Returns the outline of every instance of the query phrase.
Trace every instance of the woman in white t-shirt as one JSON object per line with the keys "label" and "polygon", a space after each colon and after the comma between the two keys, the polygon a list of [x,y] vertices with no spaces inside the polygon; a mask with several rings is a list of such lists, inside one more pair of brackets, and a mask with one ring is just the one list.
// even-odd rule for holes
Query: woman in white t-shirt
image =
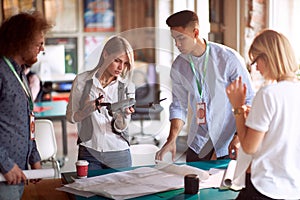
{"label": "woman in white t-shirt", "polygon": [[286,37],[280,33],[272,30],[262,30],[255,38],[249,50],[249,56],[253,64],[257,64],[257,69],[269,84],[262,87],[257,93],[255,97],[249,114],[246,117],[245,96],[247,88],[240,78],[228,86],[226,90],[227,94],[232,105],[235,117],[238,135],[243,151],[247,154],[252,156],[251,171],[251,176],[249,184],[240,193],[237,199],[300,199],[300,160],[298,156],[300,152],[300,120],[300,82],[298,81],[296,73],[299,68],[293,51],[291,45]]}

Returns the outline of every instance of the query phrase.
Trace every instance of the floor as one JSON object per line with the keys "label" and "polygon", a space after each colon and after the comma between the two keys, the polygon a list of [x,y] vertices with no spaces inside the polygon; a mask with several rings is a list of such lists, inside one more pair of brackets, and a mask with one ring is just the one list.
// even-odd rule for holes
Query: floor
{"label": "floor", "polygon": [[[144,134],[143,136],[139,135],[135,135],[135,142],[138,142],[139,144],[144,143],[155,144],[152,136],[153,134],[159,143],[157,146],[160,148],[166,140],[168,133],[169,126],[168,122],[163,121],[159,120],[148,120],[150,121],[145,121],[143,126]],[[61,169],[61,172],[68,172],[75,171],[75,163],[77,159],[78,148],[76,144],[77,136],[77,129],[75,125],[67,122],[68,142],[68,155]],[[177,153],[175,161],[179,163],[185,162],[185,155],[184,153],[186,149],[186,143],[185,136],[180,136],[177,141]],[[53,122],[54,125],[58,149],[57,158],[60,159],[62,158],[62,143],[61,124],[58,120]],[[129,128],[130,135],[134,135],[141,131],[141,126],[139,121],[132,121]],[[165,161],[170,161],[171,157],[170,154],[165,156]]]}

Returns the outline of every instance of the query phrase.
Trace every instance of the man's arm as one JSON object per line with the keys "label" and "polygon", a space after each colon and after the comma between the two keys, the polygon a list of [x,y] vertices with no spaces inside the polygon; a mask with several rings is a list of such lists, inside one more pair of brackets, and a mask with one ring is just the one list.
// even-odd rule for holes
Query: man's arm
{"label": "man's arm", "polygon": [[171,152],[173,161],[175,160],[176,150],[176,140],[184,125],[184,122],[180,119],[172,119],[171,122],[169,135],[166,142],[163,146],[156,154],[155,160],[163,160],[163,156],[168,152]]}

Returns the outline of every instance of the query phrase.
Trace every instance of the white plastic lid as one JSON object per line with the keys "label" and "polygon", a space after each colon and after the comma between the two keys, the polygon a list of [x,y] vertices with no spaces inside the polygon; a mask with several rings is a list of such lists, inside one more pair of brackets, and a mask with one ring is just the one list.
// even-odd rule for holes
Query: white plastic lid
{"label": "white plastic lid", "polygon": [[77,166],[85,166],[89,164],[90,163],[86,160],[78,160],[76,163]]}

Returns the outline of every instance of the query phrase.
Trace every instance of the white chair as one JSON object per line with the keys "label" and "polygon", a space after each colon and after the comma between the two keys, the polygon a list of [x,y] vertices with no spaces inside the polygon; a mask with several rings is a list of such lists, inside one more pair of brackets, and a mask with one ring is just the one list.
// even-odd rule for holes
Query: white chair
{"label": "white chair", "polygon": [[60,166],[58,160],[56,159],[57,147],[54,129],[52,121],[51,121],[47,119],[38,119],[36,120],[35,121],[35,137],[38,151],[39,151],[41,158],[41,163],[43,164],[49,162],[53,163],[52,164],[52,168],[56,169],[55,170],[55,177],[61,178],[60,171]]}
{"label": "white chair", "polygon": [[130,148],[132,160],[132,166],[140,166],[151,165],[155,165],[155,156],[156,152],[160,149],[155,145],[151,144],[137,144],[135,145],[131,145]]}

